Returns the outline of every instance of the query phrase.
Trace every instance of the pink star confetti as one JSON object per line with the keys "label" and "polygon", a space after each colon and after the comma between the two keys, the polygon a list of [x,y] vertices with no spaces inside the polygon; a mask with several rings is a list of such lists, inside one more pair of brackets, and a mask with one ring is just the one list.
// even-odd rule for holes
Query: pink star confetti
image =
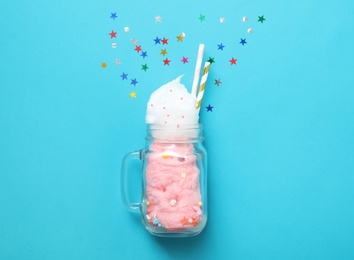
{"label": "pink star confetti", "polygon": [[182,60],[181,60],[183,64],[188,63],[188,57],[185,57],[183,56]]}

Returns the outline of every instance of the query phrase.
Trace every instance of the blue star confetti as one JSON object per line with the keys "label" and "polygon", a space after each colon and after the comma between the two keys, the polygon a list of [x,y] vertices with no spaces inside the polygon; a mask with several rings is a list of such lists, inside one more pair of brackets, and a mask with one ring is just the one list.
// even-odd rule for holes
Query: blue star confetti
{"label": "blue star confetti", "polygon": [[136,78],[132,79],[131,78],[131,83],[129,84],[136,86],[137,82],[138,83],[136,79]]}
{"label": "blue star confetti", "polygon": [[208,113],[209,111],[212,112],[213,112],[213,106],[211,106],[210,103],[206,108]]}
{"label": "blue star confetti", "polygon": [[109,18],[112,18],[114,21],[116,17],[117,19],[116,11],[115,13],[111,13],[111,17]]}
{"label": "blue star confetti", "polygon": [[161,44],[161,39],[157,37],[154,39],[155,45],[157,44]]}
{"label": "blue star confetti", "polygon": [[123,79],[121,80],[129,79],[127,78],[128,74],[125,74],[123,71],[122,75],[119,76]]}
{"label": "blue star confetti", "polygon": [[218,50],[222,50],[222,52],[224,47],[226,47],[221,43],[216,46],[218,46]]}
{"label": "blue star confetti", "polygon": [[241,43],[243,47],[245,43],[246,44],[247,44],[246,39],[247,38],[243,39],[241,37],[240,45]]}

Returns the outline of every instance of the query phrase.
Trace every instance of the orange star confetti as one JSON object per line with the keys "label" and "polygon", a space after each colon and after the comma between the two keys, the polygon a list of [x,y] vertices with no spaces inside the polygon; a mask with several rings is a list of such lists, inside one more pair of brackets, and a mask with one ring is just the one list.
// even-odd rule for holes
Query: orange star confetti
{"label": "orange star confetti", "polygon": [[182,224],[184,225],[188,225],[189,223],[187,218],[185,216],[181,221]]}

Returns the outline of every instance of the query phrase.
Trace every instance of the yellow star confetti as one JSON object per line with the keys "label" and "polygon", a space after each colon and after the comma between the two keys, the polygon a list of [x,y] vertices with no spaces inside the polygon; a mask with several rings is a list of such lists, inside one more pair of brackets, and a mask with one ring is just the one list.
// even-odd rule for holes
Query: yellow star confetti
{"label": "yellow star confetti", "polygon": [[136,92],[133,91],[129,94],[131,98],[136,98]]}
{"label": "yellow star confetti", "polygon": [[184,37],[181,35],[180,35],[176,37],[178,42],[183,42]]}
{"label": "yellow star confetti", "polygon": [[184,180],[185,179],[187,175],[184,171],[182,174],[181,172],[181,176]]}
{"label": "yellow star confetti", "polygon": [[160,53],[161,55],[165,56],[167,53],[166,49],[162,49]]}

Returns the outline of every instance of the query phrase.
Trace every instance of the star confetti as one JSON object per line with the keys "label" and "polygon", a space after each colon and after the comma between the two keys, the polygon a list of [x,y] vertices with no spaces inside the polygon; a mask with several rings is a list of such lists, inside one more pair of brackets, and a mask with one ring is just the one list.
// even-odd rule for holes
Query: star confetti
{"label": "star confetti", "polygon": [[140,56],[142,56],[144,58],[148,56],[147,53],[147,51],[144,52],[143,50]]}
{"label": "star confetti", "polygon": [[136,45],[135,49],[133,49],[139,53],[142,49],[141,48],[141,46]]}
{"label": "star confetti", "polygon": [[185,216],[182,220],[181,218],[181,223],[184,225],[188,225],[189,223],[187,218]]}
{"label": "star confetti", "polygon": [[161,39],[157,37],[153,40],[155,41],[155,46],[157,44],[161,44]]}
{"label": "star confetti", "polygon": [[161,55],[165,56],[167,53],[166,49],[162,49],[160,53]]}
{"label": "star confetti", "polygon": [[116,11],[115,13],[111,13],[111,17],[109,18],[112,18],[114,21],[116,17],[117,19]]}
{"label": "star confetti", "polygon": [[169,63],[172,61],[167,58],[164,60],[163,59],[164,65],[171,65]]}
{"label": "star confetti", "polygon": [[155,17],[155,22],[160,22],[161,24],[162,18],[162,17],[158,15],[158,16]]}
{"label": "star confetti", "polygon": [[133,91],[128,95],[132,98],[136,98],[136,95],[137,93]]}
{"label": "star confetti", "polygon": [[262,22],[266,20],[264,17],[264,15],[260,16],[258,16],[258,22],[264,23]]}
{"label": "star confetti", "polygon": [[184,37],[181,35],[180,35],[176,37],[178,42],[183,42]]}
{"label": "star confetti", "polygon": [[182,64],[188,63],[188,57],[184,57],[184,55],[181,61],[184,63]]}
{"label": "star confetti", "polygon": [[138,40],[134,38],[131,40],[131,42],[134,46],[135,45],[137,44]]}
{"label": "star confetti", "polygon": [[245,43],[246,44],[247,44],[246,39],[247,38],[243,39],[241,37],[240,45],[241,43],[243,47]]}
{"label": "star confetti", "polygon": [[146,71],[148,68],[147,64],[143,64],[142,67],[142,71],[143,69],[146,73]]}
{"label": "star confetti", "polygon": [[118,59],[116,59],[114,63],[115,63],[116,67],[117,66],[121,64],[121,61]]}
{"label": "star confetti", "polygon": [[119,76],[123,79],[121,80],[129,79],[127,78],[128,74],[125,74],[123,71],[122,75]]}
{"label": "star confetti", "polygon": [[233,56],[231,60],[228,61],[232,64],[230,65],[236,65],[237,61],[238,60],[233,58]]}
{"label": "star confetti", "polygon": [[137,83],[138,83],[136,79],[136,78],[132,79],[131,78],[131,83],[130,84],[134,85],[135,87]]}
{"label": "star confetti", "polygon": [[168,39],[167,39],[164,37],[161,41],[163,45],[168,44]]}
{"label": "star confetti", "polygon": [[215,79],[215,81],[214,85],[220,86],[222,83],[220,80],[221,79]]}
{"label": "star confetti", "polygon": [[201,14],[198,19],[202,22],[205,21],[205,15],[203,15]]}
{"label": "star confetti", "polygon": [[212,109],[213,111],[213,106],[210,105],[210,104],[205,108],[207,108],[207,112],[210,112],[208,111],[213,112]]}
{"label": "star confetti", "polygon": [[112,37],[110,38],[116,38],[116,35],[118,33],[113,31],[113,29],[111,33],[108,34]]}
{"label": "star confetti", "polygon": [[226,47],[221,43],[219,44],[218,45],[218,50],[222,50],[222,52],[224,47]]}
{"label": "star confetti", "polygon": [[213,57],[209,57],[208,62],[211,64],[215,62],[214,58]]}

